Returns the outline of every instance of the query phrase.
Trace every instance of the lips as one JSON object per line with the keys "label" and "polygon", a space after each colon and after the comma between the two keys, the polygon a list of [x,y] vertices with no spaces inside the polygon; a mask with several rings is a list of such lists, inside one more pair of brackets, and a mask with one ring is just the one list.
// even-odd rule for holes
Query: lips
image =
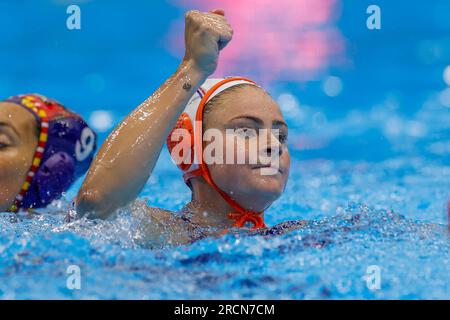
{"label": "lips", "polygon": [[252,169],[261,169],[265,168],[277,170],[279,173],[283,173],[285,171],[280,167],[275,167],[268,164],[266,165],[258,165],[252,166],[251,170]]}

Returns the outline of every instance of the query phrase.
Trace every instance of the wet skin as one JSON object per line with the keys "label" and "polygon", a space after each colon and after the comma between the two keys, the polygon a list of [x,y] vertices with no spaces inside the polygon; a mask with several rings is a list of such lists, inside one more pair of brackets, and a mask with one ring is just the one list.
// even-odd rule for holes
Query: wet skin
{"label": "wet skin", "polygon": [[[213,107],[204,117],[204,131],[213,128],[218,129],[225,137],[226,129],[238,131],[234,155],[236,159],[233,164],[212,164],[208,166],[213,179],[218,186],[246,209],[257,211],[262,211],[272,204],[284,191],[288,178],[290,166],[290,157],[287,142],[288,127],[276,102],[264,91],[258,87],[245,86],[223,96],[218,105]],[[273,169],[274,174],[262,175],[261,167],[268,166],[267,162],[250,163],[249,159],[250,149],[250,143],[258,144],[255,149],[258,159],[267,160],[277,152],[279,157],[279,166]],[[245,164],[237,164],[237,149],[244,149],[246,157]],[[271,129],[279,129],[279,135],[270,137]],[[266,136],[259,137],[260,134],[265,134],[260,129],[268,130]],[[223,155],[226,155],[226,142],[223,146]],[[249,132],[256,132],[256,134],[245,135]],[[263,143],[257,143],[259,139]]]}
{"label": "wet skin", "polygon": [[31,164],[38,141],[37,132],[37,124],[32,114],[14,103],[0,102],[0,211],[5,211],[13,204],[15,196],[19,193]]}

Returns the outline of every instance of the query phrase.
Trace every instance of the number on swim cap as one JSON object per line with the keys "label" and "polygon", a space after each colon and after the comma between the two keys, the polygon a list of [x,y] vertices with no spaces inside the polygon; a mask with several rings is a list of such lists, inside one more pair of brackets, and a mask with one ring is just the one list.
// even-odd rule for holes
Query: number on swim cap
{"label": "number on swim cap", "polygon": [[83,161],[90,155],[94,148],[95,144],[95,136],[93,132],[90,128],[86,127],[82,130],[81,134],[80,139],[76,141],[75,150],[75,156],[77,160],[77,161],[81,162]]}

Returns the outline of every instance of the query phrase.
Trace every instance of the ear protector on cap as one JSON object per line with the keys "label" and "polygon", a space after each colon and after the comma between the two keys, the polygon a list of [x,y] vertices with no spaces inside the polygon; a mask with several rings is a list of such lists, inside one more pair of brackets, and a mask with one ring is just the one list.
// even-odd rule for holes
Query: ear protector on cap
{"label": "ear protector on cap", "polygon": [[[173,129],[167,138],[167,145],[172,157],[179,156],[182,161],[177,161],[179,167],[183,172],[184,181],[188,183],[189,179],[198,176],[202,176],[221,196],[236,212],[231,213],[227,216],[235,222],[234,227],[243,227],[246,222],[251,222],[253,226],[252,230],[266,227],[263,218],[263,212],[257,212],[246,210],[216,185],[211,176],[207,165],[203,160],[203,113],[205,106],[212,98],[228,88],[241,84],[248,84],[258,86],[254,81],[243,77],[230,77],[223,79],[208,79],[205,82],[190,99],[183,113],[182,113]],[[184,143],[188,143],[187,148],[180,148],[179,152],[174,152],[176,147],[181,139]],[[182,132],[187,133],[191,136],[182,138]],[[189,150],[188,154],[183,154],[183,149]],[[185,129],[180,131],[176,129]]]}

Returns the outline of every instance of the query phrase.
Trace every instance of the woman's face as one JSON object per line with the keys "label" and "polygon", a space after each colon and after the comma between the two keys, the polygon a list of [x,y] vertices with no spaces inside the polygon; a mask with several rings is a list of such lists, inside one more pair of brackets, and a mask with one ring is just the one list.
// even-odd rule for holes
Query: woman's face
{"label": "woman's face", "polygon": [[[212,109],[204,115],[204,135],[208,129],[214,128],[219,130],[225,138],[223,145],[223,164],[212,164],[208,166],[212,177],[215,183],[243,207],[250,210],[261,211],[265,209],[275,201],[283,192],[287,182],[290,168],[290,157],[287,145],[288,128],[277,104],[267,93],[257,87],[245,86],[234,91],[224,95]],[[234,148],[233,165],[226,161],[226,153]],[[239,164],[237,158],[240,151],[245,153],[245,164]],[[234,140],[234,144],[226,142]],[[204,146],[206,151],[207,141]]]}
{"label": "woman's face", "polygon": [[5,102],[0,102],[0,212],[6,210],[13,204],[15,197],[20,191],[32,162],[33,156],[38,143],[37,130],[37,124],[32,114],[16,104]]}

